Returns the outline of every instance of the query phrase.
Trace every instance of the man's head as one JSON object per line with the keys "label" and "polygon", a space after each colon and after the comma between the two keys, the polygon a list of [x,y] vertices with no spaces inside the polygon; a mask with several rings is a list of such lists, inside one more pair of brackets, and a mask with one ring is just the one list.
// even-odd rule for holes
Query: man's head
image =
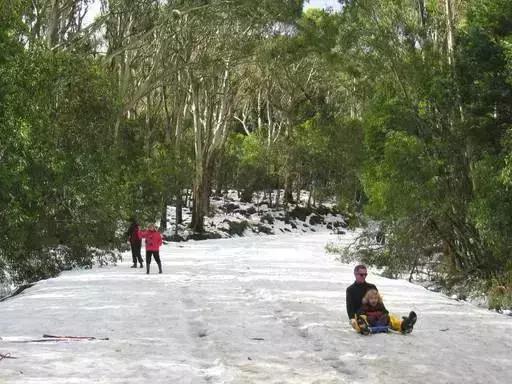
{"label": "man's head", "polygon": [[148,228],[149,228],[150,231],[155,231],[156,229],[156,228],[155,224],[149,224]]}
{"label": "man's head", "polygon": [[364,283],[367,275],[367,269],[365,265],[361,264],[359,265],[357,265],[354,269],[354,273],[356,281],[356,283]]}

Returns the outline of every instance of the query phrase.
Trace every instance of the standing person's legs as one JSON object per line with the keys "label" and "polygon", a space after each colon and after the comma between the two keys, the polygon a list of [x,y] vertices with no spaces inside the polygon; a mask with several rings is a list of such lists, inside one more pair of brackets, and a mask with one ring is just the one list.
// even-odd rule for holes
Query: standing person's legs
{"label": "standing person's legs", "polygon": [[[133,266],[132,264],[131,268],[136,268],[137,264],[136,247],[137,246],[130,242],[132,256]],[[139,249],[139,254],[140,252],[140,247]]]}
{"label": "standing person's legs", "polygon": [[141,243],[137,243],[139,244],[132,245],[132,253],[135,252],[134,262],[134,266],[136,266],[138,260],[141,269],[143,266],[143,260],[141,254]]}
{"label": "standing person's legs", "polygon": [[153,252],[154,251],[146,251],[146,266],[147,274],[149,274],[150,270],[151,257]]}
{"label": "standing person's legs", "polygon": [[162,267],[160,258],[159,253],[159,251],[154,251],[153,253],[154,257],[159,269],[159,273],[162,273]]}

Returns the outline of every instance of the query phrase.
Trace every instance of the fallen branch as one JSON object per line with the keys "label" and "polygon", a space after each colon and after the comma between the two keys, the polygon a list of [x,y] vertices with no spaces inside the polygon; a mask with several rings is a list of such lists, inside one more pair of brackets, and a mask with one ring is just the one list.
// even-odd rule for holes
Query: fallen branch
{"label": "fallen branch", "polygon": [[85,336],[68,336],[52,335],[44,334],[43,337],[44,338],[60,340],[60,339],[67,340],[65,339],[74,340],[109,340],[109,338],[101,338]]}
{"label": "fallen branch", "polygon": [[4,342],[19,343],[36,343],[49,342],[82,341],[89,341],[98,340],[102,341],[109,340],[109,338],[100,338],[85,336],[63,336],[43,334],[42,338],[27,339],[19,338],[4,338],[3,340]]}
{"label": "fallen branch", "polygon": [[4,359],[15,359],[17,358],[13,356],[12,357],[10,353],[5,353],[7,354],[0,353],[0,361]]}

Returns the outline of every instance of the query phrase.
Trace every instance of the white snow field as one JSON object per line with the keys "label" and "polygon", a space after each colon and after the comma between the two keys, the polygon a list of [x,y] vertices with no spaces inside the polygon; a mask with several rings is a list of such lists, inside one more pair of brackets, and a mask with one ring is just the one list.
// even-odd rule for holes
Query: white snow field
{"label": "white snow field", "polygon": [[[512,318],[459,302],[404,281],[389,280],[370,274],[367,281],[376,283],[384,297],[385,304],[393,313],[404,315],[414,309],[420,317],[413,333],[407,336],[395,333],[364,336],[356,334],[349,326],[345,309],[345,289],[353,280],[352,266],[339,264],[323,247],[334,235],[317,234],[241,238],[170,244],[162,247],[164,274],[158,275],[154,263],[151,276],[138,269],[130,269],[131,257],[116,267],[66,272],[56,278],[42,281],[19,295],[0,304],[0,352],[18,358],[0,360],[0,383],[106,383],[265,383],[319,383],[416,383],[512,383]],[[41,338],[43,334],[107,337],[110,340],[76,341],[19,342]]]}

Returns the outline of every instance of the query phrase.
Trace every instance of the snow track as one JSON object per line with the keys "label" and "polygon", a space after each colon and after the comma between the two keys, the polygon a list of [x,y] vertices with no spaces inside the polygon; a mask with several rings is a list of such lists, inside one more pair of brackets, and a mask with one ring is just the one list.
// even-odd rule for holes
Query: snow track
{"label": "snow track", "polygon": [[[116,267],[62,273],[60,277],[40,282],[20,295],[0,304],[0,353],[9,353],[18,358],[0,360],[0,383],[106,383],[235,383],[293,384],[298,383],[499,383],[512,382],[512,318],[492,313],[466,303],[458,302],[403,281],[390,280],[370,275],[367,280],[378,285],[387,307],[394,313],[404,315],[413,308],[419,315],[417,326],[411,335],[381,334],[365,337],[355,334],[348,325],[345,309],[345,289],[353,280],[352,267],[340,264],[324,252],[324,244],[333,237],[324,233],[300,236],[256,237],[173,244],[162,247],[163,275],[156,274],[156,265],[152,264],[153,274],[148,276],[140,269],[130,269],[128,261]],[[44,334],[108,337],[109,341],[60,341],[40,343],[15,343],[19,339],[38,339]]]}

